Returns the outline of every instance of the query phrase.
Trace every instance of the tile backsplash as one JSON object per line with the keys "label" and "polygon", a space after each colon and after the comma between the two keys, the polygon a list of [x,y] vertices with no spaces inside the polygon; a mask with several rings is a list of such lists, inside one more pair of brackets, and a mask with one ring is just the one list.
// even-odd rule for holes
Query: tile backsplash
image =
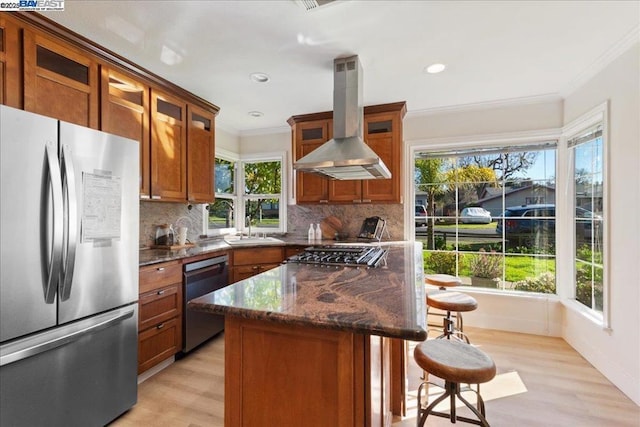
{"label": "tile backsplash", "polygon": [[[383,240],[403,240],[404,227],[403,220],[404,216],[402,204],[361,204],[359,205],[287,205],[287,221],[288,235],[306,238],[309,225],[319,223],[328,216],[334,216],[341,220],[343,227],[342,232],[347,233],[349,237],[355,237],[359,232],[364,219],[373,216],[378,216],[387,221],[387,229],[391,237],[383,236]],[[193,242],[197,241],[202,232],[203,214],[202,205],[194,204],[190,210],[186,204],[162,202],[140,201],[140,246],[148,246],[154,244],[156,229],[158,225],[166,223],[173,224],[175,230],[178,219],[181,225],[188,227],[188,239]]]}
{"label": "tile backsplash", "polygon": [[202,231],[203,213],[202,205],[193,204],[189,211],[187,204],[162,202],[140,201],[140,246],[148,246],[154,244],[156,227],[161,224],[168,223],[173,224],[175,230],[178,220],[180,226],[188,226],[187,239],[193,242],[197,240]]}
{"label": "tile backsplash", "polygon": [[[341,220],[343,227],[342,232],[347,232],[349,237],[355,237],[359,233],[363,220],[368,217],[377,216],[387,221],[387,229],[390,235],[390,240],[403,240],[404,232],[404,208],[402,204],[360,204],[356,205],[287,205],[287,219],[288,235],[306,237],[310,223],[319,223],[328,216],[334,216]],[[385,233],[382,240],[389,240]]]}

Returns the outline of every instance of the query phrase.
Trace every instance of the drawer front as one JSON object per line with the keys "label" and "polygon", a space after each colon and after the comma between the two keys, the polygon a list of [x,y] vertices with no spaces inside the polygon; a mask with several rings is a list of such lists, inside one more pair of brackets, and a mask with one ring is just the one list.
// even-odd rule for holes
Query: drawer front
{"label": "drawer front", "polygon": [[287,259],[292,256],[296,255],[302,252],[304,252],[305,248],[309,246],[310,245],[305,245],[307,246],[287,246],[285,249],[285,256],[284,254],[285,259]]}
{"label": "drawer front", "polygon": [[237,266],[232,269],[233,272],[232,283],[248,278],[263,272],[279,266],[281,263],[276,263],[274,264],[263,264],[253,265]]}
{"label": "drawer front", "polygon": [[182,283],[182,264],[179,262],[173,262],[171,263],[165,263],[142,267],[139,274],[139,290],[140,294],[165,287],[171,284]]}
{"label": "drawer front", "polygon": [[233,274],[232,282],[236,282],[253,276],[259,273],[260,271],[258,266],[240,266],[232,268]]}
{"label": "drawer front", "polygon": [[181,325],[177,318],[166,321],[139,333],[138,342],[138,374],[143,372],[177,353],[181,348],[182,343],[181,330]]}
{"label": "drawer front", "polygon": [[144,294],[140,295],[139,304],[140,309],[139,313],[139,331],[141,331],[177,316],[181,315],[182,311],[182,284],[176,284],[164,288],[148,292]]}
{"label": "drawer front", "polygon": [[283,260],[283,247],[265,247],[267,248],[251,249],[238,249],[234,250],[233,261],[233,266],[246,265],[269,264],[280,264]]}

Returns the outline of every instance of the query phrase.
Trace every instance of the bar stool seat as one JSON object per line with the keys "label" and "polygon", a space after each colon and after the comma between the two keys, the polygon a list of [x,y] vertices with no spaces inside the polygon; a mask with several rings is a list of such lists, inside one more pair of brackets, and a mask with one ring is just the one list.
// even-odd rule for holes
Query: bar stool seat
{"label": "bar stool seat", "polygon": [[451,287],[460,286],[462,283],[461,279],[455,276],[450,275],[446,274],[429,274],[425,276],[425,283],[428,284],[437,286],[441,289],[446,289],[444,288]]}
{"label": "bar stool seat", "polygon": [[449,291],[435,290],[427,293],[427,305],[441,310],[453,312],[466,312],[475,310],[478,306],[477,300],[469,295],[455,291]]}
{"label": "bar stool seat", "polygon": [[443,325],[442,334],[437,338],[446,338],[448,339],[452,337],[464,339],[469,344],[469,339],[464,333],[462,312],[467,312],[475,310],[478,306],[477,300],[473,297],[457,291],[439,290],[434,290],[427,293],[426,300],[428,308],[429,307],[445,311],[445,315],[435,314],[443,317]]}
{"label": "bar stool seat", "polygon": [[[496,372],[495,362],[484,352],[469,344],[456,340],[446,340],[432,339],[421,343],[414,348],[414,359],[421,369],[445,381],[445,392],[424,409],[422,402],[422,391],[429,383],[423,381],[418,390],[418,410],[417,427],[423,426],[428,416],[432,415],[449,418],[453,424],[458,420],[488,427],[484,403],[478,390],[469,389],[477,394],[476,408],[461,395],[460,384],[481,384],[494,379]],[[474,414],[478,419],[472,419],[456,415],[456,397],[462,401]],[[434,411],[435,406],[448,397],[450,398],[450,413]]]}

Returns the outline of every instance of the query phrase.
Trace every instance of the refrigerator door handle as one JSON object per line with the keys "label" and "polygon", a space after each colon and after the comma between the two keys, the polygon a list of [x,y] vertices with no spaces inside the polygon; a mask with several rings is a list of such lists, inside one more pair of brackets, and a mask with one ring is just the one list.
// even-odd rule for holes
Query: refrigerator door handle
{"label": "refrigerator door handle", "polygon": [[78,222],[77,217],[78,213],[75,174],[70,148],[66,145],[62,146],[61,166],[63,174],[62,187],[67,199],[67,203],[65,208],[66,220],[66,244],[63,245],[63,252],[62,256],[63,264],[60,281],[60,297],[61,301],[69,300],[70,295],[74,268],[77,243],[77,236]]}
{"label": "refrigerator door handle", "polygon": [[[48,177],[52,192],[53,212],[53,216],[51,253],[49,258],[48,273],[44,290],[45,303],[50,304],[55,303],[55,298],[56,294],[62,256],[63,232],[63,218],[64,212],[60,169],[58,161],[56,146],[54,142],[48,142],[45,146],[48,170]],[[46,248],[42,249],[46,253]],[[46,254],[43,259],[47,259]]]}
{"label": "refrigerator door handle", "polygon": [[27,338],[14,343],[8,344],[4,348],[0,348],[0,366],[2,366],[32,357],[78,340],[88,334],[94,334],[100,331],[108,328],[133,316],[136,306],[135,304],[117,310],[114,312],[107,313],[90,320],[92,324],[87,325],[88,322],[81,322],[77,325],[72,325],[64,331],[56,336],[44,340],[40,337]]}

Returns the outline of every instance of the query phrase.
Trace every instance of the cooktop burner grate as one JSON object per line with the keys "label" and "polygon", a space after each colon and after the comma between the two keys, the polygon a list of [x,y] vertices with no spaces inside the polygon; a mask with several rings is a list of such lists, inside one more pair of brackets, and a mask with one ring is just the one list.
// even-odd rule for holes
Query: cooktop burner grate
{"label": "cooktop burner grate", "polygon": [[285,262],[324,265],[346,266],[363,267],[378,267],[385,258],[387,251],[381,247],[371,246],[342,246],[325,245],[321,246],[314,246],[306,248],[304,252],[293,256],[287,259]]}

